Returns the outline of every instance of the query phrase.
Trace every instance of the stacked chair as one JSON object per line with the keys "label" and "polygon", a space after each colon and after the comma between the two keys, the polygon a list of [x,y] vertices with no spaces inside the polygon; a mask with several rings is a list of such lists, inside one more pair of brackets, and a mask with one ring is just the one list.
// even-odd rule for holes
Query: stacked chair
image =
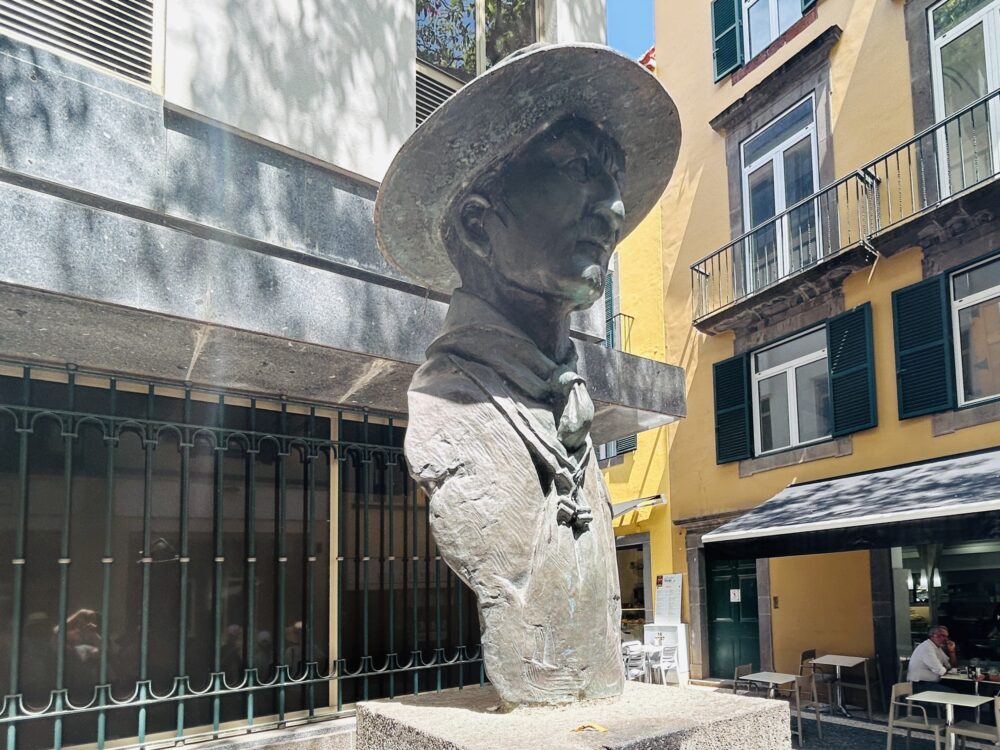
{"label": "stacked chair", "polygon": [[645,654],[642,643],[637,640],[623,642],[621,647],[623,660],[626,674],[626,679],[631,680],[643,680],[646,676],[646,663]]}

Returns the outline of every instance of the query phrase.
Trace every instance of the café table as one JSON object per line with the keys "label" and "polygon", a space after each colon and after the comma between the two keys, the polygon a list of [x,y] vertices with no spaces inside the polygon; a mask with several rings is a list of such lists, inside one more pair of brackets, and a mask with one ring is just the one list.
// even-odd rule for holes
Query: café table
{"label": "caf\u00e9 table", "polygon": [[760,683],[764,683],[768,685],[768,698],[774,698],[778,686],[784,685],[795,681],[796,675],[775,672],[764,671],[745,675],[740,677],[741,681]]}
{"label": "caf\u00e9 table", "polygon": [[[954,707],[958,706],[976,709],[976,718],[979,719],[978,706],[993,701],[992,697],[939,691],[925,691],[907,696],[907,700],[940,705],[944,705],[946,709],[946,725],[954,725]],[[955,744],[955,738],[953,734],[946,750],[954,750]]]}
{"label": "caf\u00e9 table", "polygon": [[847,655],[829,654],[810,660],[811,664],[825,666],[834,666],[836,675],[835,683],[836,687],[837,707],[846,718],[853,718],[844,705],[841,678],[841,674],[842,668],[849,668],[857,666],[867,660],[866,657],[851,656]]}
{"label": "caf\u00e9 table", "polygon": [[972,683],[974,687],[975,695],[980,695],[980,685],[988,686],[1000,689],[1000,681],[992,681],[988,679],[977,680],[969,677],[964,672],[949,672],[941,677],[942,681],[948,681],[957,687],[958,685]]}

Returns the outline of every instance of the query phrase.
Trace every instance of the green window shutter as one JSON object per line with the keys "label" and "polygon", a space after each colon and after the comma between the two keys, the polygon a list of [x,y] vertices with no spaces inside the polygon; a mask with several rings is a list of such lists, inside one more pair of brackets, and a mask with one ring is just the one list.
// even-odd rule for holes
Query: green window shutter
{"label": "green window shutter", "polygon": [[606,318],[606,333],[605,346],[609,348],[615,348],[615,338],[614,281],[613,272],[609,270],[606,275],[606,280],[604,290],[605,316]]}
{"label": "green window shutter", "polygon": [[811,8],[816,4],[816,0],[802,0],[801,6],[803,14]]}
{"label": "green window shutter", "polygon": [[955,408],[956,402],[951,324],[947,275],[942,274],[894,292],[892,296],[899,418],[904,419]]}
{"label": "green window shutter", "polygon": [[637,435],[633,434],[619,439],[615,441],[616,450],[616,454],[620,454],[635,451],[637,447]]}
{"label": "green window shutter", "polygon": [[830,319],[827,325],[827,345],[831,400],[831,435],[837,437],[877,426],[877,419],[871,304],[865,304]]}
{"label": "green window shutter", "polygon": [[743,61],[742,18],[742,0],[712,0],[713,55],[715,68],[715,82],[719,80],[732,71],[740,67]]}
{"label": "green window shutter", "polygon": [[713,366],[713,373],[717,463],[721,464],[751,458],[753,450],[751,427],[749,356],[741,355],[718,363]]}

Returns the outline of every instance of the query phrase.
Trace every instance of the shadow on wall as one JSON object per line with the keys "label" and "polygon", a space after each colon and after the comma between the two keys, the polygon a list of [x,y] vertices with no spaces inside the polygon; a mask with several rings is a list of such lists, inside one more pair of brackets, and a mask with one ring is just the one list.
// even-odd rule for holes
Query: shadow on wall
{"label": "shadow on wall", "polygon": [[173,0],[168,13],[166,100],[374,179],[379,180],[394,153],[414,126],[415,9],[411,0],[353,0],[349,1],[305,0],[247,4],[241,0]]}

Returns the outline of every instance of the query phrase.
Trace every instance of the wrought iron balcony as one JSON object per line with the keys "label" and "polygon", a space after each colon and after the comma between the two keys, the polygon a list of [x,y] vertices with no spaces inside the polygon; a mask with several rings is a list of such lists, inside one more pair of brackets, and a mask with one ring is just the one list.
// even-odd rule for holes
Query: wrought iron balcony
{"label": "wrought iron balcony", "polygon": [[894,228],[984,186],[1000,176],[1000,90],[994,91],[923,131],[897,147],[759,225],[691,266],[694,323],[698,325],[726,310],[750,300],[815,267],[856,248],[876,249],[881,237]]}

